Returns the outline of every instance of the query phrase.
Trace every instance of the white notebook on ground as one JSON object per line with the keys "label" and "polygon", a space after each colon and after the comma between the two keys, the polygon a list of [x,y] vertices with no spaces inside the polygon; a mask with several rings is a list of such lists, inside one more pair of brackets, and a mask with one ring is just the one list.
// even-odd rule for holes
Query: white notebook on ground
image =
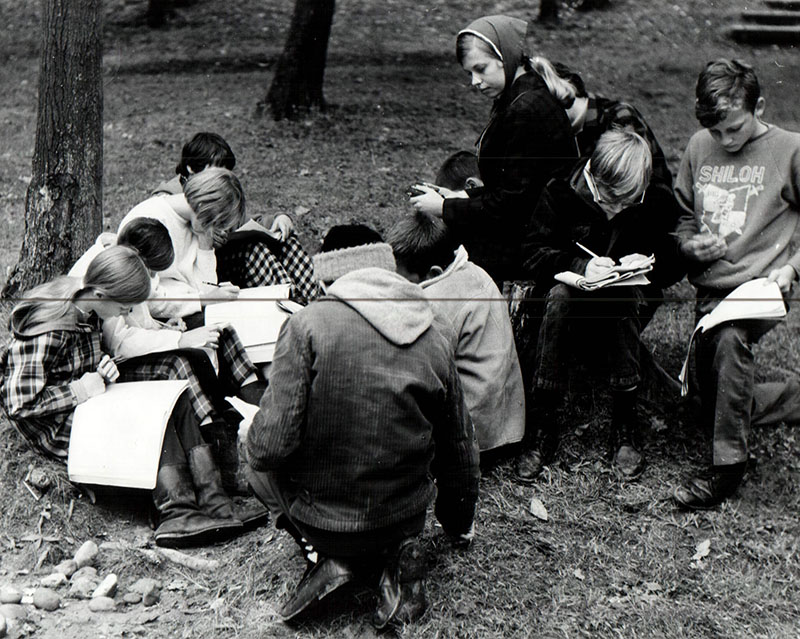
{"label": "white notebook on ground", "polygon": [[86,401],[75,409],[70,437],[68,457],[68,474],[73,482],[147,489],[155,487],[164,434],[169,419],[178,399],[188,386],[187,380],[166,380],[117,383],[110,384],[105,392]]}

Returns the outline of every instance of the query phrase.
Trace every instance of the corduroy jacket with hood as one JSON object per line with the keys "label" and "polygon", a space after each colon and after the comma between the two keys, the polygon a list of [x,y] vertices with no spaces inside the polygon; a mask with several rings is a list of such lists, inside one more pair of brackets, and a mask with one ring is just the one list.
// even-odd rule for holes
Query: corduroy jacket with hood
{"label": "corduroy jacket with hood", "polygon": [[464,31],[478,33],[493,43],[503,57],[506,82],[504,91],[495,101],[489,121],[478,142],[478,166],[484,186],[467,191],[469,198],[448,198],[443,203],[443,220],[466,248],[472,261],[486,270],[499,286],[503,280],[521,279],[520,249],[525,226],[530,218],[543,188],[554,173],[567,172],[578,158],[577,146],[566,111],[551,94],[541,77],[534,72],[527,72],[515,79],[515,74],[524,59],[527,22],[506,16],[489,16],[474,21]]}
{"label": "corduroy jacket with hood", "polygon": [[448,534],[458,535],[469,531],[474,514],[479,478],[478,449],[452,355],[452,345],[436,326],[430,306],[420,287],[387,270],[373,267],[357,269],[339,277],[328,289],[328,295],[294,314],[282,327],[270,373],[270,381],[248,435],[247,449],[250,466],[257,471],[271,471],[291,505],[290,517],[301,523],[332,532],[362,532],[389,526],[425,511],[437,488],[436,514]]}

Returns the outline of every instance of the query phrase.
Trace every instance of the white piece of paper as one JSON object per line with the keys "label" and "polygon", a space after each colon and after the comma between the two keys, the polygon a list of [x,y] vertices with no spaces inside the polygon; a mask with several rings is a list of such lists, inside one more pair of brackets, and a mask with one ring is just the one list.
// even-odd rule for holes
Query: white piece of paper
{"label": "white piece of paper", "polygon": [[205,325],[229,324],[234,328],[243,344],[248,355],[254,363],[263,363],[272,361],[276,341],[281,327],[290,314],[276,302],[288,299],[289,284],[251,288],[241,290],[237,300],[209,305],[205,307]]}
{"label": "white piece of paper", "polygon": [[749,319],[780,319],[788,313],[779,287],[776,282],[768,282],[766,278],[758,278],[742,284],[725,297],[711,312],[703,316],[698,322],[693,332],[688,345],[687,352],[679,377],[681,384],[681,395],[685,397],[688,393],[688,371],[691,349],[696,335],[729,321]]}
{"label": "white piece of paper", "polygon": [[70,437],[68,457],[68,474],[71,481],[82,483],[149,489],[155,487],[165,428],[178,399],[188,386],[187,380],[165,380],[116,383],[110,384],[105,392],[86,401],[75,409]]}

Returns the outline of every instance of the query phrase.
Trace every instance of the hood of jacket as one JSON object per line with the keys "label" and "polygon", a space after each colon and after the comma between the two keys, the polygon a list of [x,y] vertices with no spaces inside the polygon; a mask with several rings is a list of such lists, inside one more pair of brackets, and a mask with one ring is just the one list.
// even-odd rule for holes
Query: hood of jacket
{"label": "hood of jacket", "polygon": [[384,337],[396,345],[405,346],[413,343],[433,324],[433,311],[420,286],[409,281],[396,273],[378,267],[371,267],[352,271],[336,279],[327,289],[327,294],[345,303],[357,312]]}
{"label": "hood of jacket", "polygon": [[424,289],[437,283],[464,267],[470,258],[467,251],[462,244],[456,251],[454,259],[441,274],[427,280],[420,282],[420,286]]}
{"label": "hood of jacket", "polygon": [[511,87],[514,81],[516,72],[521,64],[526,53],[526,39],[528,28],[528,23],[520,19],[504,15],[493,15],[479,18],[472,22],[464,29],[458,35],[471,33],[490,45],[500,56],[504,66],[505,80],[505,87],[503,94]]}

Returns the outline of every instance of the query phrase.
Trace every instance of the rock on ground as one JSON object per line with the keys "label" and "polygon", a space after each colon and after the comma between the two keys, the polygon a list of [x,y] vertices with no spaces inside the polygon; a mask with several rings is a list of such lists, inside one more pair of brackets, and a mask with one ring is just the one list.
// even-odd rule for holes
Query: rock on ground
{"label": "rock on ground", "polygon": [[11,586],[6,586],[0,589],[0,604],[16,604],[20,603],[22,596],[22,592],[15,588]]}
{"label": "rock on ground", "polygon": [[110,597],[100,596],[92,598],[89,604],[89,609],[93,612],[105,612],[114,610],[116,606],[115,601]]}
{"label": "rock on ground", "polygon": [[53,591],[47,588],[38,588],[33,595],[33,604],[36,608],[48,611],[53,611],[59,608],[61,600],[60,596]]}
{"label": "rock on ground", "polygon": [[92,598],[107,597],[113,597],[117,589],[118,581],[116,574],[112,573],[106,576],[100,584],[94,591],[92,594]]}
{"label": "rock on ground", "polygon": [[74,559],[78,567],[81,568],[92,564],[98,553],[98,548],[95,542],[88,540],[81,546],[75,554]]}

